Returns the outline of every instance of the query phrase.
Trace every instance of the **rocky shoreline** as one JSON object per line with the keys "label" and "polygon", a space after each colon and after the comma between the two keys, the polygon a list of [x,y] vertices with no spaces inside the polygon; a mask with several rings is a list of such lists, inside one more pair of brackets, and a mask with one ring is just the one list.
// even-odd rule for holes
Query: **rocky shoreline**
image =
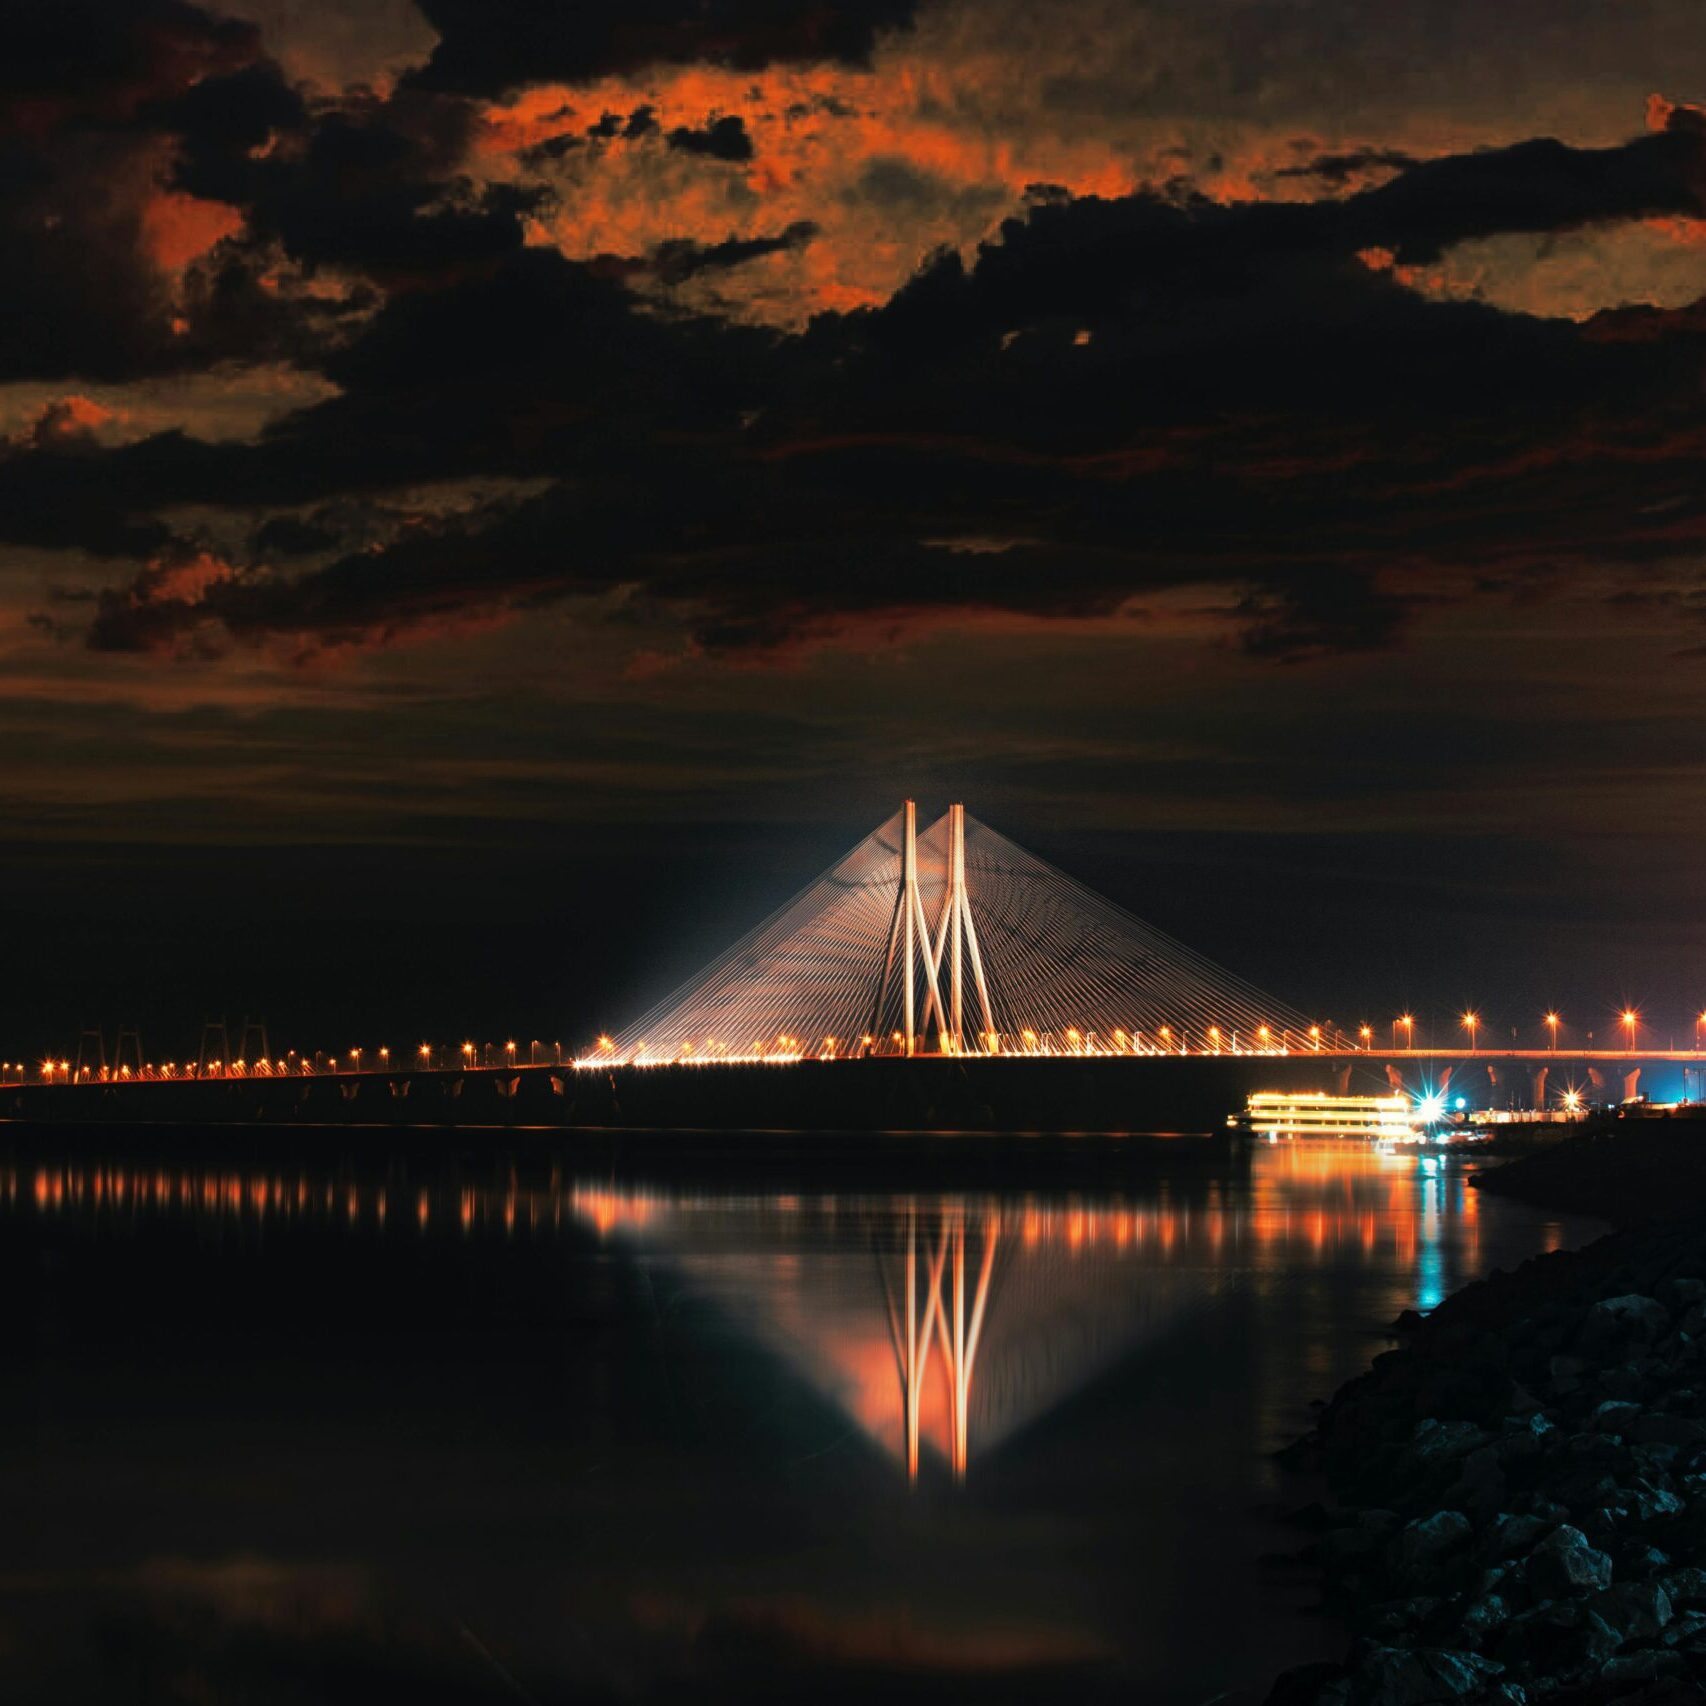
{"label": "rocky shoreline", "polygon": [[[1443,1701],[1580,1706],[1621,1699],[1647,1706],[1706,1699],[1706,1216],[1698,1199],[1663,1189],[1665,1153],[1677,1135],[1624,1132],[1619,1141],[1577,1140],[1484,1177],[1533,1201],[1539,1163],[1545,1184],[1568,1186],[1560,1207],[1586,1206],[1579,1194],[1619,1167],[1656,1189],[1671,1217],[1623,1228],[1578,1251],[1548,1254],[1464,1288],[1423,1320],[1410,1311],[1396,1324],[1401,1343],[1330,1400],[1315,1431],[1285,1456],[1324,1475],[1337,1507],[1309,1513],[1319,1533],[1303,1555],[1320,1573],[1325,1601],[1357,1634],[1344,1662],[1287,1671],[1269,1693],[1269,1706],[1420,1706]],[[1635,1197],[1624,1188],[1616,1212],[1627,1213]]]}

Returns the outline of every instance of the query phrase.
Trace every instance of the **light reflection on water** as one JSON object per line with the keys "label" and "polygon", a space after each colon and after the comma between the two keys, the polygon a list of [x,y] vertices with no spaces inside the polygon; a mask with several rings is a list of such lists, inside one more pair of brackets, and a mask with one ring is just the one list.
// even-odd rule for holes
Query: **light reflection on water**
{"label": "light reflection on water", "polygon": [[9,1698],[123,1698],[87,1631],[118,1619],[156,1664],[214,1670],[213,1697],[248,1685],[241,1666],[336,1645],[485,1688],[494,1664],[530,1697],[716,1697],[953,1682],[955,1696],[1029,1697],[1043,1674],[1071,1672],[1073,1692],[1184,1700],[1262,1688],[1273,1669],[1336,1644],[1258,1555],[1298,1541],[1270,1521],[1287,1498],[1267,1455],[1307,1423],[1307,1408],[1381,1348],[1376,1329],[1407,1306],[1429,1307],[1466,1279],[1592,1229],[1477,1196],[1460,1159],[1299,1140],[1202,1167],[1156,1163],[1115,1190],[966,1192],[704,1188],[536,1172],[16,1162],[0,1167],[6,1248],[31,1271],[16,1296],[37,1330],[21,1374],[34,1427],[0,1469],[0,1487],[20,1519],[0,1532],[7,1581],[33,1600],[27,1627],[0,1647]]}

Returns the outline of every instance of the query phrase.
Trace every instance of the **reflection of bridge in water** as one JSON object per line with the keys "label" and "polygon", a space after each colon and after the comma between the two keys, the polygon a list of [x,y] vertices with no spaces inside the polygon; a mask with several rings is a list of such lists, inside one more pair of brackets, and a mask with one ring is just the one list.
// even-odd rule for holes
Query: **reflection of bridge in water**
{"label": "reflection of bridge in water", "polygon": [[739,1194],[610,1187],[552,1170],[533,1180],[471,1181],[449,1172],[413,1180],[307,1169],[55,1164],[0,1167],[0,1207],[10,1214],[77,1217],[126,1237],[148,1222],[192,1220],[266,1236],[331,1228],[389,1239],[530,1240],[595,1237],[675,1272],[688,1289],[917,1479],[929,1459],[963,1479],[974,1455],[994,1452],[1141,1348],[1162,1342],[1247,1280],[1320,1264],[1396,1265],[1415,1274],[1415,1289],[1391,1304],[1436,1298],[1453,1277],[1439,1268],[1445,1230],[1474,1248],[1477,1195],[1431,1160],[1381,1154],[1362,1144],[1263,1146],[1245,1186],[1161,1182],[1149,1195],[937,1194]]}

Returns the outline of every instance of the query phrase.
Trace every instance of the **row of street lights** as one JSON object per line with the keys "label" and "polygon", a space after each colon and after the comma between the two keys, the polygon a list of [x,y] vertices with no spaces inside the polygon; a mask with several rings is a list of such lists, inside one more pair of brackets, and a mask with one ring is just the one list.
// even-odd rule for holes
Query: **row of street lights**
{"label": "row of street lights", "polygon": [[[1624,1047],[1631,1052],[1637,1049],[1642,1015],[1634,1007],[1625,1007],[1617,1013],[1615,1022],[1624,1032]],[[1413,1014],[1405,1013],[1392,1020],[1393,1046],[1414,1050],[1416,1021]],[[1480,1013],[1472,1009],[1464,1011],[1457,1022],[1468,1035],[1470,1052],[1476,1051],[1482,1021]],[[1562,1017],[1556,1010],[1548,1010],[1543,1017],[1551,1050],[1557,1051]],[[1694,1019],[1696,1051],[1706,1045],[1706,1011],[1701,1011]],[[1365,1024],[1358,1033],[1366,1045],[1371,1032]],[[1595,1034],[1590,1030],[1587,1034],[1590,1045]],[[1404,1036],[1403,1044],[1398,1043],[1400,1030]]]}
{"label": "row of street lights", "polygon": [[[292,1049],[276,1059],[221,1059],[115,1066],[75,1063],[69,1059],[43,1058],[33,1070],[25,1061],[0,1061],[0,1084],[24,1084],[32,1077],[45,1084],[103,1083],[294,1076],[389,1071],[393,1052],[387,1045],[371,1049],[358,1045],[342,1053],[321,1051],[303,1055]],[[458,1045],[419,1044],[411,1064],[419,1069],[500,1069],[521,1064],[517,1042],[477,1044],[470,1040]],[[528,1046],[527,1065],[566,1065],[561,1043],[545,1044],[535,1040]]]}

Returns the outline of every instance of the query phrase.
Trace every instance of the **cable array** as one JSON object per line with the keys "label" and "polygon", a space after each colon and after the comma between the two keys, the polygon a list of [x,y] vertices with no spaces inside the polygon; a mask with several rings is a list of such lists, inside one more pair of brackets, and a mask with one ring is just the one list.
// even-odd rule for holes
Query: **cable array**
{"label": "cable array", "polygon": [[[905,878],[909,807],[894,815],[699,973],[621,1032],[602,1039],[582,1064],[759,1061],[909,1052],[905,1019],[907,978],[912,979],[915,1051],[1033,1054],[1277,1053],[1319,1046],[1322,1032],[1303,1015],[1106,899],[974,818],[963,817],[964,882],[958,909],[953,899],[951,813],[916,837],[916,902],[909,898]],[[989,1008],[962,983],[962,1028],[956,1038],[950,1026],[949,967],[959,951],[980,958]]]}
{"label": "cable array", "polygon": [[600,1040],[601,1057],[638,1062],[779,1059],[858,1048],[869,1024],[901,876],[903,815],[899,811],[711,963],[613,1038]]}
{"label": "cable array", "polygon": [[979,932],[1001,1048],[1047,1052],[1260,1052],[1308,1048],[1320,1034],[1303,1013],[1267,994],[968,815],[965,836],[967,884]]}

